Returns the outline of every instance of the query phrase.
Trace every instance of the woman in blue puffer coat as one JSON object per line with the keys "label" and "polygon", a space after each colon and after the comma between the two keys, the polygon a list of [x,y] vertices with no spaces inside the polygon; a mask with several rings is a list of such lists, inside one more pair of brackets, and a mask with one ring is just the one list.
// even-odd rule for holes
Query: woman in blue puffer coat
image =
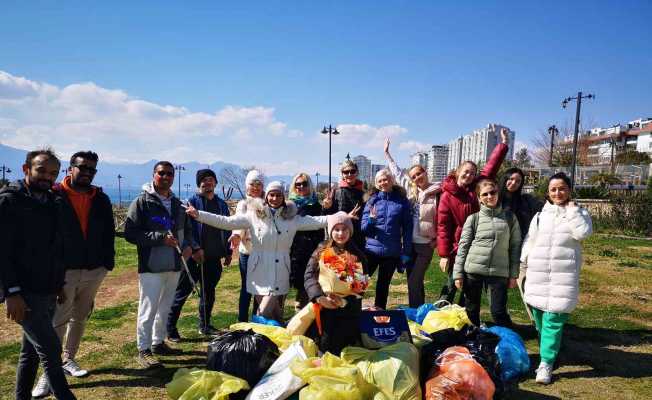
{"label": "woman in blue puffer coat", "polygon": [[390,283],[394,272],[398,268],[401,273],[410,258],[412,243],[413,222],[411,207],[404,189],[396,184],[393,176],[389,170],[383,169],[378,172],[375,177],[375,185],[365,206],[361,223],[361,228],[366,237],[365,253],[368,259],[368,273],[371,277],[375,271],[379,268],[379,275],[377,280],[375,302],[376,307],[386,309]]}

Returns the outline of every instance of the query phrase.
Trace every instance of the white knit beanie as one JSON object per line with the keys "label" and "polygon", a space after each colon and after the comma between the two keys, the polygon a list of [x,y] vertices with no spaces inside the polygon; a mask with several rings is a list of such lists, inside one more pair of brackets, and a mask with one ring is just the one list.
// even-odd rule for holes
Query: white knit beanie
{"label": "white knit beanie", "polygon": [[251,184],[254,181],[258,181],[262,183],[260,184],[264,184],[264,178],[263,174],[256,170],[250,170],[247,174],[246,176],[245,183],[247,185]]}
{"label": "white knit beanie", "polygon": [[264,192],[268,193],[272,191],[278,191],[282,193],[284,193],[284,189],[283,184],[279,181],[271,181],[266,187]]}

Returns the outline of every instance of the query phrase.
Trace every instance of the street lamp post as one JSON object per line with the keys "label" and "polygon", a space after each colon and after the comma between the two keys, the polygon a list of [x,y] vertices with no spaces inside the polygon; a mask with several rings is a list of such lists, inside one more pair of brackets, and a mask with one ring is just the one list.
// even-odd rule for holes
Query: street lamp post
{"label": "street lamp post", "polygon": [[8,174],[12,172],[12,171],[10,168],[3,164],[1,168],[2,172],[2,185],[5,185],[6,179],[6,175],[4,174]]}
{"label": "street lamp post", "polygon": [[186,170],[185,167],[180,164],[173,168],[178,171],[177,177],[178,181],[178,195],[181,196],[181,173]]}
{"label": "street lamp post", "polygon": [[191,185],[189,183],[185,183],[184,186],[186,190],[186,198],[189,198],[189,192]]}
{"label": "street lamp post", "polygon": [[567,104],[573,100],[577,100],[575,126],[574,130],[573,149],[571,179],[571,191],[575,184],[575,176],[577,160],[577,146],[579,130],[581,107],[581,103],[582,99],[594,99],[595,95],[593,94],[583,95],[581,91],[577,93],[577,97],[571,97],[565,98],[562,102],[562,107],[566,108]]}
{"label": "street lamp post", "polygon": [[551,136],[550,149],[549,163],[549,167],[553,167],[553,152],[555,135],[559,132],[555,125],[553,125],[548,128],[548,132]]}
{"label": "street lamp post", "polygon": [[122,206],[121,193],[121,181],[124,177],[120,174],[119,173],[117,177],[118,181],[119,203],[118,208],[121,208]]}
{"label": "street lamp post", "polygon": [[332,138],[331,140],[332,135],[337,135],[340,133],[336,128],[332,128],[330,124],[327,129],[325,126],[321,132],[323,134],[328,134],[329,140],[329,184],[328,188],[330,191],[331,187],[332,176],[331,173],[331,166],[332,144]]}
{"label": "street lamp post", "polygon": [[316,182],[315,189],[318,193],[319,177],[320,176],[319,172],[316,172]]}

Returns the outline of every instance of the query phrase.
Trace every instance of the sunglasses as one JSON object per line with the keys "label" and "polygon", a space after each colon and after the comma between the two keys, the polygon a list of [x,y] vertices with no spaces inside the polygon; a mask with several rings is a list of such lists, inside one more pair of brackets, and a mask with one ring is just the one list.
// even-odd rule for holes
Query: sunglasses
{"label": "sunglasses", "polygon": [[295,182],[294,186],[298,188],[301,187],[308,187],[308,182]]}
{"label": "sunglasses", "polygon": [[71,165],[71,167],[74,167],[79,169],[80,171],[95,175],[98,171],[96,168],[90,167],[83,165]]}
{"label": "sunglasses", "polygon": [[174,172],[168,171],[156,171],[157,175],[161,177],[165,176],[172,177],[174,176]]}
{"label": "sunglasses", "polygon": [[495,196],[497,193],[497,191],[496,190],[492,190],[492,191],[481,193],[481,197]]}
{"label": "sunglasses", "polygon": [[357,171],[355,170],[343,170],[341,171],[343,175],[353,175],[357,174]]}

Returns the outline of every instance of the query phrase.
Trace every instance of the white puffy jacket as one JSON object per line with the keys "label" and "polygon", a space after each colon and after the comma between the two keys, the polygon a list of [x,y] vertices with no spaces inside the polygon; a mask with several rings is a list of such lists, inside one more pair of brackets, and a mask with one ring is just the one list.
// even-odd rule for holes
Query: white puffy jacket
{"label": "white puffy jacket", "polygon": [[252,198],[247,200],[246,213],[227,217],[200,211],[197,221],[220,229],[234,230],[239,229],[248,229],[251,235],[251,251],[247,266],[247,291],[252,294],[259,295],[283,295],[288,293],[291,267],[290,260],[290,250],[296,231],[313,230],[327,227],[327,217],[297,216],[297,206],[291,201],[286,202],[286,206],[277,210],[273,216],[269,207],[263,204],[263,199]]}
{"label": "white puffy jacket", "polygon": [[527,264],[527,269],[524,293],[526,303],[540,310],[558,313],[569,313],[577,306],[579,291],[579,274],[582,261],[582,249],[580,241],[586,239],[592,232],[592,221],[590,215],[586,209],[574,206],[558,206],[547,202],[540,213],[535,215],[530,225],[521,253],[521,261]]}

